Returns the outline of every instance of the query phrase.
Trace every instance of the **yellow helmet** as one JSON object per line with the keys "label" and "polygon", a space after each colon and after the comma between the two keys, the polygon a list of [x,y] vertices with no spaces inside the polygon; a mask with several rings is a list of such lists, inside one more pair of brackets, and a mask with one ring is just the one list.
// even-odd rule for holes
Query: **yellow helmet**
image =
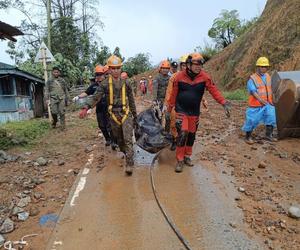
{"label": "yellow helmet", "polygon": [[107,66],[110,67],[121,67],[122,65],[122,60],[118,57],[114,55],[110,56],[107,60]]}
{"label": "yellow helmet", "polygon": [[256,66],[269,67],[270,66],[268,58],[264,57],[260,57],[256,62]]}
{"label": "yellow helmet", "polygon": [[179,60],[180,63],[186,63],[187,57],[188,59],[189,54],[184,54],[186,55],[181,56]]}

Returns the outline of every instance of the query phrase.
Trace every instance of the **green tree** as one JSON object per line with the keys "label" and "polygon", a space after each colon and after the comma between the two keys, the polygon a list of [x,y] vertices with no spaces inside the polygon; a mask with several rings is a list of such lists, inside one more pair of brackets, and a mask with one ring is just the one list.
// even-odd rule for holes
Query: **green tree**
{"label": "green tree", "polygon": [[148,53],[140,53],[132,57],[130,57],[123,65],[123,71],[125,71],[128,73],[129,77],[142,73],[151,69],[152,67],[151,63],[150,62],[150,54]]}
{"label": "green tree", "polygon": [[214,19],[214,21],[212,27],[208,32],[208,36],[210,37],[216,42],[216,46],[221,49],[226,47],[233,42],[236,37],[238,37],[241,27],[241,22],[239,18],[239,15],[237,10],[232,10],[230,11],[226,10],[222,10],[218,18]]}
{"label": "green tree", "polygon": [[96,54],[94,55],[96,55],[93,61],[93,64],[94,66],[99,64],[101,65],[105,65],[107,60],[111,55],[111,53],[109,47],[105,46],[103,46],[99,49],[101,50],[96,50]]}

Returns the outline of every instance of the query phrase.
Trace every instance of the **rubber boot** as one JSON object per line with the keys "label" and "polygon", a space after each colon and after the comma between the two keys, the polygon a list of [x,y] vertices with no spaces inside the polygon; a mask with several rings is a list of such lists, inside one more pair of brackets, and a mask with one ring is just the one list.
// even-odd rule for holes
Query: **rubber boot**
{"label": "rubber boot", "polygon": [[183,170],[184,165],[184,161],[178,161],[175,167],[175,172],[177,173],[181,173]]}
{"label": "rubber boot", "polygon": [[247,131],[246,133],[245,142],[250,145],[254,144],[255,143],[253,139],[252,138],[252,131]]}
{"label": "rubber boot", "polygon": [[190,167],[193,167],[194,165],[191,160],[190,157],[184,157],[184,164]]}
{"label": "rubber boot", "polygon": [[271,125],[266,125],[266,135],[265,139],[268,141],[272,142],[276,142],[277,140],[277,139],[273,137],[273,126]]}
{"label": "rubber boot", "polygon": [[65,115],[61,115],[60,118],[60,130],[63,131],[65,130]]}
{"label": "rubber boot", "polygon": [[173,137],[172,143],[170,149],[171,151],[175,151],[176,149],[176,139]]}
{"label": "rubber boot", "polygon": [[52,128],[56,128],[57,120],[58,122],[57,114],[52,114],[52,120],[53,118],[51,126]]}

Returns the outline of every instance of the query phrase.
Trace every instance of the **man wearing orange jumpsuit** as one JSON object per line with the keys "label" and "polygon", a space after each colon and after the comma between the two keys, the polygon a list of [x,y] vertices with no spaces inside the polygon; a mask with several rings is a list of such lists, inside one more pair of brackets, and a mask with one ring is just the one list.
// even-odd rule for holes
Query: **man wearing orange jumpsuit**
{"label": "man wearing orange jumpsuit", "polygon": [[174,78],[173,89],[168,103],[167,112],[171,112],[173,108],[175,108],[176,116],[176,126],[178,135],[176,141],[176,153],[177,163],[174,171],[178,173],[182,172],[184,165],[193,166],[190,158],[192,154],[192,150],[198,125],[200,112],[200,104],[206,88],[214,99],[224,107],[226,115],[230,117],[230,104],[224,98],[213,82],[211,78],[202,68],[204,61],[202,55],[198,53],[193,53],[188,56],[186,63],[187,69],[178,73]]}

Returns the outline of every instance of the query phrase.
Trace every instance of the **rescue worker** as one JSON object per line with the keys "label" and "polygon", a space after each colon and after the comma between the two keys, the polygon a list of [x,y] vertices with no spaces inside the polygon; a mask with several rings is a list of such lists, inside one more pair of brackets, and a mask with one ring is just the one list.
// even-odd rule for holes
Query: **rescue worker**
{"label": "rescue worker", "polygon": [[66,81],[60,76],[61,72],[59,68],[57,67],[53,67],[52,72],[52,77],[46,82],[45,95],[47,102],[47,106],[50,101],[50,107],[52,118],[53,118],[52,123],[52,128],[55,128],[59,117],[60,123],[60,129],[63,130],[65,129],[65,107],[67,104],[69,97]]}
{"label": "rescue worker", "polygon": [[169,74],[171,76],[177,72],[178,70],[178,63],[176,61],[172,61],[170,66],[171,66]]}
{"label": "rescue worker", "polygon": [[244,124],[242,128],[246,133],[245,141],[249,144],[253,144],[252,131],[262,122],[266,127],[266,140],[271,141],[277,141],[273,136],[273,130],[276,125],[276,116],[272,98],[271,79],[270,75],[267,73],[270,66],[268,58],[264,57],[260,57],[256,62],[256,73],[252,74],[249,79],[247,83],[247,87],[249,94],[248,104],[249,106],[246,111],[246,119]]}
{"label": "rescue worker", "polygon": [[[116,144],[114,139],[113,136],[110,123],[108,111],[108,105],[106,97],[104,97],[100,99],[100,100],[96,105],[96,115],[98,126],[104,137],[106,142],[104,146],[110,146],[110,144],[115,151],[116,148]],[[95,82],[92,83],[86,90],[86,91],[77,96],[74,97],[73,100],[75,102],[81,98],[92,95],[96,92],[97,88],[101,85],[101,82],[105,79],[106,79],[108,72],[108,67],[106,66],[97,65],[95,68]],[[80,119],[84,117],[84,110],[82,110],[79,115]]]}
{"label": "rescue worker", "polygon": [[177,163],[175,168],[175,172],[182,172],[184,165],[193,166],[193,164],[191,160],[192,150],[199,121],[200,107],[201,100],[206,88],[214,99],[224,107],[226,115],[230,117],[230,104],[224,98],[213,82],[211,78],[202,68],[204,60],[201,54],[197,53],[193,53],[188,56],[186,63],[187,67],[185,71],[182,71],[176,74],[174,81],[173,88],[168,104],[167,110],[170,113],[175,106],[176,114],[176,126],[178,135],[176,142],[177,142],[176,153]]}
{"label": "rescue worker", "polygon": [[[107,63],[110,70],[110,74],[107,79],[104,80],[93,97],[92,101],[88,103],[89,107],[93,107],[102,97],[106,96],[108,104],[109,104],[108,109],[110,117],[112,130],[114,136],[117,140],[118,145],[120,149],[125,155],[126,160],[125,171],[128,175],[132,175],[134,163],[133,158],[134,154],[133,149],[133,141],[132,143],[133,130],[137,125],[137,115],[135,103],[134,98],[130,84],[128,80],[121,80],[121,71],[122,61],[118,56],[113,55],[108,58]],[[87,106],[84,113],[87,113]]]}
{"label": "rescue worker", "polygon": [[163,109],[163,106],[166,94],[166,92],[170,76],[168,75],[170,70],[170,65],[169,61],[165,60],[161,62],[159,66],[159,73],[153,82],[154,88],[153,100],[158,102],[162,112]]}
{"label": "rescue worker", "polygon": [[[177,130],[175,125],[176,115],[174,107],[169,114],[169,112],[166,112],[165,115],[166,122],[165,127],[165,131],[169,133],[170,131],[172,136],[173,137],[171,147],[171,151],[174,151],[176,148],[176,144]],[[173,87],[174,78],[178,72],[176,72],[170,77],[167,88],[166,93],[165,99],[164,103],[167,108],[168,104],[171,94]],[[188,56],[188,54],[181,56],[179,60],[179,72],[181,71],[185,71],[186,69],[186,60]]]}

